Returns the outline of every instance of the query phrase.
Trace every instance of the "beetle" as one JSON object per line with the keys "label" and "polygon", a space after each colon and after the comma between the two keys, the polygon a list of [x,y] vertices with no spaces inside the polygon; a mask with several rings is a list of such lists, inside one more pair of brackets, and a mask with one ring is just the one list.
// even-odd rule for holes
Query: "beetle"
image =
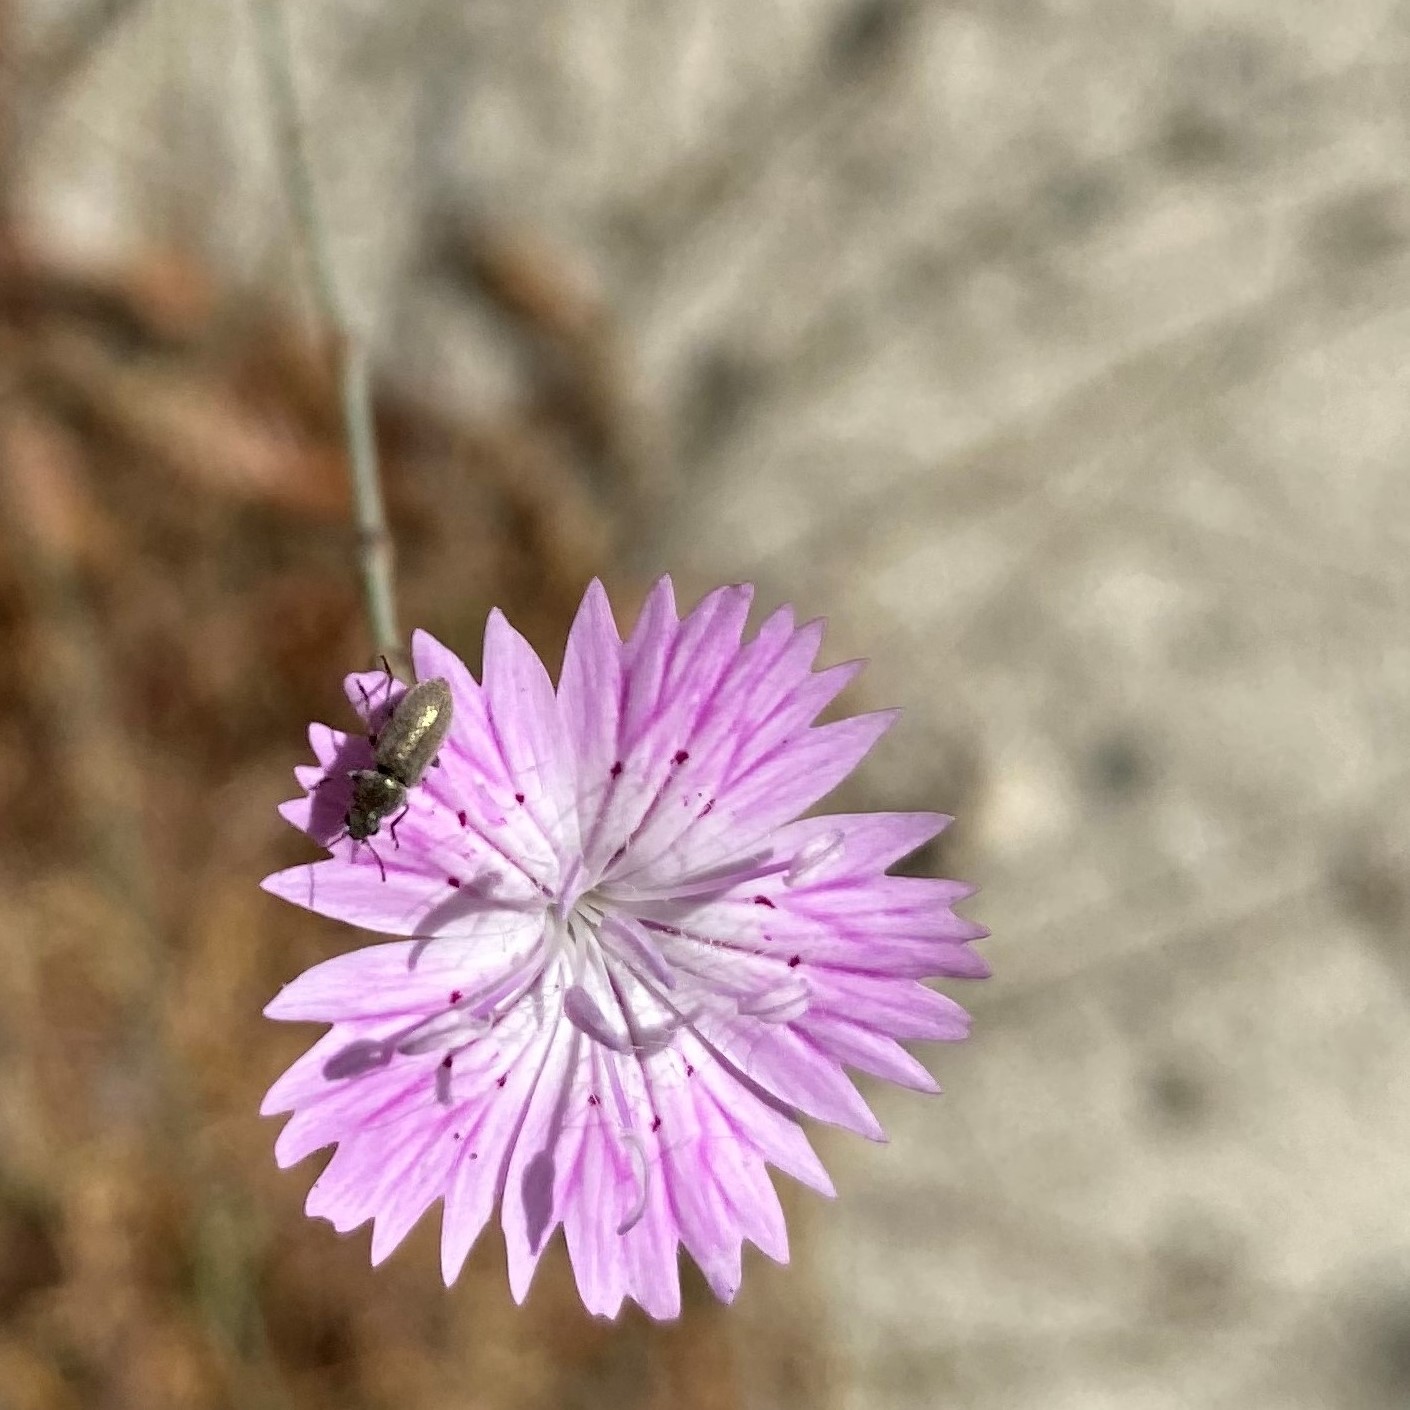
{"label": "beetle", "polygon": [[382,823],[394,813],[398,814],[388,826],[395,842],[395,825],[408,809],[407,793],[418,784],[443,743],[453,719],[453,700],[447,680],[437,677],[410,686],[399,699],[380,731],[371,737],[374,767],[351,770],[352,795],[344,820],[345,835],[355,843],[366,843],[386,875],[380,859],[367,841],[379,832]]}

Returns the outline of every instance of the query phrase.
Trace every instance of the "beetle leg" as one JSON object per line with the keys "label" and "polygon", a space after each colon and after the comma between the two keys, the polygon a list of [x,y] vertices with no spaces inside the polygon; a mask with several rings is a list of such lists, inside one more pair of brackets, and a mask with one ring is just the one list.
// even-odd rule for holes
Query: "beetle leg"
{"label": "beetle leg", "polygon": [[385,866],[378,852],[368,839],[363,839],[360,843],[354,842],[354,853],[359,845],[364,846],[373,857],[379,869],[382,882],[386,883],[387,877]]}

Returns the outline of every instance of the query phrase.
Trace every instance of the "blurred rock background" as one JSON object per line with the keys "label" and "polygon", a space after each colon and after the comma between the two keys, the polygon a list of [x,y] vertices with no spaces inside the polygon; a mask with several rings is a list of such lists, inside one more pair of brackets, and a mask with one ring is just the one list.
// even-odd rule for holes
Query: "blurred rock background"
{"label": "blurred rock background", "polygon": [[844,801],[956,812],[957,827],[919,866],[978,880],[996,978],[960,993],[978,1017],[970,1044],[931,1053],[945,1098],[876,1092],[889,1147],[819,1133],[840,1200],[794,1196],[795,1266],[753,1266],[728,1313],[694,1285],[677,1327],[589,1322],[559,1258],[515,1311],[492,1239],[447,1297],[426,1227],[383,1269],[299,1211],[314,1166],[275,1172],[258,1096],[306,1038],[258,1017],[277,985],[348,937],[259,893],[258,877],[309,852],[275,817],[309,718],[343,719],[338,678],[367,659],[334,399],[280,185],[249,10],[243,0],[8,0],[0,6],[0,1043],[0,1407],[695,1407],[1373,1410],[1410,1404],[1410,872],[1410,641],[1410,10],[1389,0],[702,0],[303,0],[290,8],[307,117],[341,276],[376,354],[379,428],[407,622],[427,625],[474,658],[484,611],[495,601],[552,653],[586,577],[601,572],[624,604],[667,567],[689,594],[734,577],[831,619],[830,655],[873,660],[850,704],[907,708]]}

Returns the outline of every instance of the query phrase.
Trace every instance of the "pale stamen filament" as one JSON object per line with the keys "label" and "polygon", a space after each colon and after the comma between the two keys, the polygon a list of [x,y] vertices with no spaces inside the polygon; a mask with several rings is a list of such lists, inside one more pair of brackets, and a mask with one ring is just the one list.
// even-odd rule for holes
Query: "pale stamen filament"
{"label": "pale stamen filament", "polygon": [[634,1050],[630,1034],[614,1029],[591,994],[581,984],[575,983],[568,988],[564,997],[564,1014],[573,1025],[588,1038],[614,1052],[626,1054]]}
{"label": "pale stamen filament", "polygon": [[[806,1012],[811,1002],[811,990],[804,978],[791,973],[773,983],[755,984],[747,972],[739,972],[739,954],[728,950],[701,951],[697,946],[683,946],[673,961],[678,973],[698,982],[714,1001],[716,1012],[730,1004],[739,1014],[772,1022],[790,1022]],[[710,1002],[700,1002],[689,1012],[677,1009],[681,1021],[671,1028],[692,1024],[711,1008]],[[659,1002],[666,1003],[664,996],[653,993]],[[638,976],[640,982],[651,992],[642,977]]]}
{"label": "pale stamen filament", "polygon": [[770,1023],[786,1023],[801,1017],[809,1008],[811,1001],[811,991],[805,980],[799,977],[782,981],[778,984],[741,995],[736,1002],[740,1015],[754,1017]]}
{"label": "pale stamen filament", "polygon": [[676,984],[675,971],[656,945],[652,944],[638,928],[609,913],[604,913],[598,922],[598,928],[611,938],[622,957],[633,969],[647,972],[666,989],[673,989]]}
{"label": "pale stamen filament", "polygon": [[619,1137],[629,1156],[636,1182],[636,1188],[634,1200],[615,1230],[619,1236],[627,1234],[640,1223],[645,1214],[648,1200],[650,1168],[643,1140],[636,1131],[624,1127],[619,1133]]}
{"label": "pale stamen filament", "polygon": [[422,1023],[396,1045],[396,1051],[402,1055],[413,1056],[459,1048],[488,1032],[492,1026],[492,1019],[460,1007],[455,1007],[436,1015]]}
{"label": "pale stamen filament", "polygon": [[769,852],[749,858],[732,868],[703,875],[693,879],[673,880],[658,886],[638,886],[624,880],[612,879],[604,883],[601,891],[615,902],[626,903],[679,899],[725,892],[735,887],[785,872],[794,864],[792,860],[773,861],[773,854]]}
{"label": "pale stamen filament", "polygon": [[842,855],[844,840],[842,831],[834,830],[813,839],[798,851],[784,876],[784,885],[793,887],[812,879],[830,866]]}

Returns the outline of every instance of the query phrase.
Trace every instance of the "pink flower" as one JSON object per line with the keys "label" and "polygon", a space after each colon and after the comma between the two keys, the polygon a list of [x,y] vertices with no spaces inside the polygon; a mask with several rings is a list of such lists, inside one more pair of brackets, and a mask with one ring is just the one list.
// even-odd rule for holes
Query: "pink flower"
{"label": "pink flower", "polygon": [[[583,1302],[592,1313],[614,1316],[627,1296],[658,1319],[679,1313],[678,1245],[684,1245],[721,1299],[739,1287],[743,1240],[785,1262],[786,1230],[766,1163],[829,1196],[833,1188],[797,1120],[804,1115],[880,1140],[884,1135],[843,1065],[927,1092],[936,1084],[896,1040],[960,1040],[968,1031],[965,1011],[919,981],[931,975],[982,977],[988,969],[968,944],[988,932],[950,909],[973,889],[957,882],[885,875],[887,867],[938,833],[949,820],[935,813],[797,817],[842,781],[895,718],[889,711],[814,726],[816,716],[858,672],[857,662],[813,672],[822,629],[780,609],[742,643],[752,589],[723,587],[678,619],[669,578],[657,583],[629,640],[620,641],[602,586],[590,585],[573,626],[557,691],[535,653],[497,610],[486,625],[483,684],[427,633],[413,639],[417,677],[449,682],[454,718],[437,760],[409,791],[407,816],[366,845],[340,837],[352,787],[345,775],[372,762],[369,740],[315,725],[310,737],[319,765],[297,771],[307,794],[281,810],[333,855],[271,876],[265,888],[310,910],[401,939],[330,958],[287,985],[266,1009],[269,1017],[333,1025],[267,1094],[264,1114],[293,1112],[275,1147],[281,1167],[331,1144],[338,1148],[308,1194],[307,1210],[346,1232],[372,1219],[372,1262],[384,1260],[437,1198],[443,1200],[442,1273],[451,1283],[498,1204],[514,1297],[523,1300],[544,1247],[561,1223]],[[349,677],[348,697],[377,728],[397,690],[383,673]]]}

